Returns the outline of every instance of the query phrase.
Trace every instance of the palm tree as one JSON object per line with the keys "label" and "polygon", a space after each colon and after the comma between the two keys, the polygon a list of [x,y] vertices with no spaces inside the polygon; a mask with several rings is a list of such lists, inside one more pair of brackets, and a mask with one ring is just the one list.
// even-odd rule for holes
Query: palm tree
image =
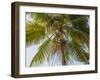
{"label": "palm tree", "polygon": [[89,62],[89,24],[88,19],[89,21],[89,16],[85,15],[75,15],[59,14],[41,13],[36,13],[28,12],[27,11],[26,16],[28,15],[31,16],[31,20],[27,20],[26,18],[26,45],[28,46],[34,44],[34,45],[37,44],[41,43],[42,40],[43,42],[39,48],[37,53],[36,54],[33,58],[29,66],[32,67],[32,66],[42,64],[45,60],[49,61],[50,57],[54,55],[55,54],[60,54],[61,56],[62,65],[68,65],[69,61],[71,64],[71,57],[76,56],[77,60],[83,62],[85,63],[83,64],[88,64]]}

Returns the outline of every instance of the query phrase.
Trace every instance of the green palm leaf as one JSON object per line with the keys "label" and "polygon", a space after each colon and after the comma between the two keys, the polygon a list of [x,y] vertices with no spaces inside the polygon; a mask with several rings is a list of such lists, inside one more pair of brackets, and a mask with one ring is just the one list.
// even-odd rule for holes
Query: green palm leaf
{"label": "green palm leaf", "polygon": [[78,45],[74,40],[73,43],[73,47],[77,57],[78,57],[79,60],[85,62],[87,65],[89,58],[89,53],[87,53],[83,48],[82,50],[82,46]]}
{"label": "green palm leaf", "polygon": [[88,16],[84,15],[86,16],[82,15],[84,16],[78,15],[74,16],[70,16],[71,23],[73,24],[74,28],[78,29],[79,30],[87,33],[88,35],[89,33],[89,24],[88,19],[89,21],[89,16],[87,15]]}
{"label": "green palm leaf", "polygon": [[49,18],[49,14],[41,13],[31,13],[32,19],[33,17],[36,21],[40,22],[45,23],[47,22]]}
{"label": "green palm leaf", "polygon": [[89,52],[88,52],[85,51],[86,47],[82,48],[83,44],[87,44],[88,50],[89,51],[89,44],[88,46],[89,42],[89,37],[87,33],[83,32],[72,27],[70,27],[66,26],[65,28],[66,30],[65,35],[67,38],[67,46],[68,46],[66,50],[65,51],[65,57],[68,63],[68,60],[70,63],[70,56],[71,56],[75,55],[78,59],[78,60],[83,62],[88,63],[89,57]]}
{"label": "green palm leaf", "polygon": [[66,31],[65,34],[68,38],[69,35],[70,39],[71,39],[75,41],[79,44],[83,44],[86,43],[86,44],[89,48],[89,34],[86,33],[74,28],[75,27],[71,27],[65,26]]}
{"label": "green palm leaf", "polygon": [[89,53],[84,50],[86,48],[82,49],[83,48],[76,43],[74,42],[69,42],[68,44],[67,42],[67,47],[64,52],[65,52],[64,55],[66,62],[67,65],[68,63],[73,64],[72,60],[71,62],[71,58],[73,58],[73,56],[76,57],[77,60],[81,62],[85,62],[83,63],[88,64],[89,63],[88,59],[89,61]]}
{"label": "green palm leaf", "polygon": [[52,40],[50,38],[44,42],[39,48],[38,52],[36,53],[35,58],[34,56],[31,62],[30,67],[32,67],[34,65],[40,64],[49,57],[50,57],[50,56],[52,53],[52,47],[51,49],[52,44]]}
{"label": "green palm leaf", "polygon": [[40,25],[37,23],[29,23],[28,25],[27,23],[26,30],[26,43],[29,44],[33,43],[36,44],[38,43],[45,38],[45,27]]}

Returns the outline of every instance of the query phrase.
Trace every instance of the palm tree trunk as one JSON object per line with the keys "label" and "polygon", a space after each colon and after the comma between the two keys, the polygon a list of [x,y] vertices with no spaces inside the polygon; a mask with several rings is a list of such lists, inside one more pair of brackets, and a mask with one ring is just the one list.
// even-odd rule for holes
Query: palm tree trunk
{"label": "palm tree trunk", "polygon": [[65,45],[61,44],[61,49],[62,61],[62,65],[66,65],[66,63],[64,53],[64,46]]}
{"label": "palm tree trunk", "polygon": [[61,52],[62,60],[62,65],[66,65],[65,56],[64,55],[65,51],[64,53],[65,46],[65,42],[63,34],[64,35],[63,27],[60,27],[58,31],[59,31],[58,34],[59,32],[60,40],[60,46],[61,50],[60,48]]}

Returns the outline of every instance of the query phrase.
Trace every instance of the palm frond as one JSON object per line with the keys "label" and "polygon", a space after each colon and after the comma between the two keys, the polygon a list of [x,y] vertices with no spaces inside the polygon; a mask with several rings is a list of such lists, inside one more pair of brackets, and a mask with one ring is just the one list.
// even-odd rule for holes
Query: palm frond
{"label": "palm frond", "polygon": [[44,13],[31,13],[32,19],[33,17],[36,21],[44,23],[48,21],[49,17],[48,14]]}
{"label": "palm frond", "polygon": [[78,45],[74,40],[73,42],[73,46],[76,54],[79,59],[80,60],[86,63],[86,64],[90,62],[88,61],[89,59],[89,53],[87,53],[83,48],[82,50],[82,46]]}
{"label": "palm frond", "polygon": [[[72,27],[70,27],[66,26],[66,31],[68,32],[65,32],[65,36],[67,37],[67,49],[65,50],[65,54],[66,62],[72,62],[70,60],[70,56],[76,56],[78,60],[83,62],[88,63],[89,57],[89,45],[83,46],[85,47],[81,47],[85,44],[89,44],[89,39],[87,38],[89,38],[88,34],[87,34]],[[88,51],[86,51],[86,46],[88,47]]]}
{"label": "palm frond", "polygon": [[59,14],[49,14],[49,19],[48,19],[46,27],[47,27],[47,31],[50,33],[55,32],[58,28],[62,26],[63,22],[63,15]]}
{"label": "palm frond", "polygon": [[70,16],[71,23],[73,24],[74,28],[78,29],[79,30],[87,33],[88,35],[89,33],[89,16],[87,15],[83,16],[85,15],[79,15],[81,16],[77,15],[75,16]]}
{"label": "palm frond", "polygon": [[47,59],[49,56],[50,58],[50,54],[52,54],[52,47],[51,49],[52,44],[52,40],[50,38],[44,42],[39,48],[38,52],[36,54],[33,58],[31,62],[30,67],[35,66],[33,65],[38,65],[42,63],[43,63],[43,61]]}
{"label": "palm frond", "polygon": [[66,30],[65,34],[68,38],[68,36],[73,40],[77,42],[79,44],[81,44],[86,43],[86,44],[89,48],[89,34],[86,33],[74,28],[75,27],[70,27],[66,26],[65,28]]}
{"label": "palm frond", "polygon": [[54,26],[55,20],[53,18],[55,14],[51,14],[47,13],[49,14],[43,13],[31,13],[31,15],[34,20],[34,22],[38,22],[39,24],[45,27],[46,34],[50,34],[56,30],[56,26]]}
{"label": "palm frond", "polygon": [[83,63],[84,61],[84,64],[88,64],[89,62],[89,53],[87,53],[84,49],[86,48],[82,49],[82,47],[78,45],[78,44],[73,41],[74,42],[71,42],[67,43],[67,47],[68,46],[66,50],[65,51],[65,55],[64,53],[65,56],[66,64],[69,63],[69,64],[73,64],[73,61],[70,59],[75,58],[73,59]]}
{"label": "palm frond", "polygon": [[39,42],[45,38],[45,27],[40,25],[37,23],[30,23],[32,24],[27,24],[26,27],[26,42],[27,44],[31,44],[33,42],[35,44],[39,43]]}

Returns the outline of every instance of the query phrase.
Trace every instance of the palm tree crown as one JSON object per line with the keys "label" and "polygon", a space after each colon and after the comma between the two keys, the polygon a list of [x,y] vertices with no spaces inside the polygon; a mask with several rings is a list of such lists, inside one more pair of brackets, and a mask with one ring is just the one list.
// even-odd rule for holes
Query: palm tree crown
{"label": "palm tree crown", "polygon": [[26,42],[27,46],[31,45],[33,42],[34,46],[36,44],[42,43],[40,42],[43,41],[43,44],[39,47],[38,51],[34,57],[33,58],[30,64],[30,67],[35,65],[42,64],[45,60],[49,61],[50,57],[54,55],[55,54],[61,54],[61,59],[62,65],[68,65],[69,62],[71,65],[71,56],[76,56],[77,60],[84,63],[84,64],[88,64],[89,62],[89,24],[88,19],[89,21],[89,16],[85,15],[72,15],[62,14],[38,13],[27,12],[26,15],[30,15],[32,20],[31,21],[26,19]]}

